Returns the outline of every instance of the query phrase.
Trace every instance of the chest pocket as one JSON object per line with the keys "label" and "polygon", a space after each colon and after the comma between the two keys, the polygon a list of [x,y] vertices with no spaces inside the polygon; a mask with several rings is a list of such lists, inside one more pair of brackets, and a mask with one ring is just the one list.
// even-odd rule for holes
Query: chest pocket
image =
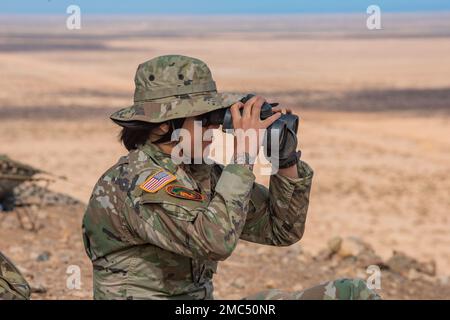
{"label": "chest pocket", "polygon": [[170,195],[166,192],[165,188],[163,188],[155,193],[150,193],[143,191],[140,202],[141,205],[154,205],[159,207],[163,209],[165,213],[166,213],[172,217],[180,220],[191,221],[195,220],[198,213],[197,209],[205,208],[208,204],[207,200],[198,201],[186,199],[178,198]]}

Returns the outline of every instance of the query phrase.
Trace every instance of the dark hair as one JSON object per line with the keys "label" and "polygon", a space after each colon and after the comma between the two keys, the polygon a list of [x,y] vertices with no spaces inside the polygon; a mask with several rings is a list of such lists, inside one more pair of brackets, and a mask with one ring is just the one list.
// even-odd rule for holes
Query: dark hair
{"label": "dark hair", "polygon": [[123,127],[119,135],[119,140],[121,141],[128,151],[135,150],[140,146],[146,143],[150,135],[154,129],[158,128],[161,124],[165,123],[169,124],[169,131],[165,134],[160,136],[156,141],[152,141],[152,143],[162,143],[171,141],[171,138],[173,131],[182,127],[185,119],[184,118],[180,119],[176,119],[170,120],[166,122],[160,123],[149,123],[141,121],[137,121],[129,122],[121,124]]}

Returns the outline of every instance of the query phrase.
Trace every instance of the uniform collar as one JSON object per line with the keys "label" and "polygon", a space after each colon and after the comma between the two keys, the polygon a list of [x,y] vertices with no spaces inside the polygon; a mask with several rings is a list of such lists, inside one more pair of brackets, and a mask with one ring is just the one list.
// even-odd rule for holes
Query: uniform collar
{"label": "uniform collar", "polygon": [[[158,165],[162,167],[168,171],[174,174],[178,171],[179,165],[175,164],[172,160],[170,154],[164,153],[157,145],[147,142],[139,149],[143,152],[148,156]],[[189,164],[187,165],[181,165],[182,169],[190,172],[196,175],[210,176],[211,166],[206,164]]]}
{"label": "uniform collar", "polygon": [[172,161],[171,156],[170,154],[167,154],[162,151],[158,146],[149,142],[147,142],[139,149],[152,159],[155,163],[173,174],[177,173],[178,166]]}

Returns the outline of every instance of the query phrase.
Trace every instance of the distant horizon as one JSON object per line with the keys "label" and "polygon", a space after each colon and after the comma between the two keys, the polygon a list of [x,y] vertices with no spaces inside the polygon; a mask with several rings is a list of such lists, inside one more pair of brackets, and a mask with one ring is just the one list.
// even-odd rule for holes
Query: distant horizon
{"label": "distant horizon", "polygon": [[[110,16],[121,17],[149,16],[160,17],[206,17],[210,16],[219,17],[246,16],[248,17],[257,16],[266,16],[270,17],[283,16],[326,16],[359,15],[366,15],[366,13],[356,12],[311,12],[279,13],[264,13],[259,13],[169,13],[96,13],[85,13],[85,15],[93,17],[106,17]],[[385,12],[385,14],[392,15],[445,15],[450,14],[450,9],[445,10],[435,11],[412,11],[408,12],[404,11],[400,12]],[[0,17],[19,17],[23,16],[46,17],[57,17],[61,16],[61,13],[8,13],[0,12]],[[67,15],[64,11],[63,15]]]}
{"label": "distant horizon", "polygon": [[318,0],[314,3],[304,0],[280,0],[275,2],[271,0],[248,0],[244,2],[239,0],[218,0],[213,2],[205,0],[174,0],[170,1],[164,0],[154,0],[150,3],[143,0],[133,0],[126,2],[114,2],[103,0],[22,0],[1,0],[0,5],[0,15],[8,14],[19,15],[42,15],[65,14],[68,6],[74,4],[79,6],[84,14],[95,15],[216,15],[264,15],[299,14],[365,13],[368,5],[378,5],[384,13],[421,13],[450,11],[450,1],[445,0],[348,0],[343,3],[337,3],[332,0]]}

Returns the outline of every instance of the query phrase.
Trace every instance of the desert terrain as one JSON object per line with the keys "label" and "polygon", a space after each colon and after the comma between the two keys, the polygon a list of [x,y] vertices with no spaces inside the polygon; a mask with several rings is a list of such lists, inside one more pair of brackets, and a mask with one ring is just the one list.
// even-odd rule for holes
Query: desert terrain
{"label": "desert terrain", "polygon": [[[294,110],[301,118],[299,138],[303,159],[313,167],[315,174],[305,235],[300,242],[288,248],[265,247],[242,241],[229,259],[221,263],[216,278],[216,297],[227,299],[236,299],[267,288],[299,290],[331,278],[345,276],[365,276],[364,269],[340,264],[332,259],[316,268],[320,254],[334,237],[356,237],[369,244],[384,262],[397,250],[422,262],[436,265],[434,275],[420,276],[408,274],[405,279],[423,285],[409,291],[391,287],[392,273],[382,279],[381,295],[387,298],[449,299],[450,266],[450,14],[430,15],[387,15],[381,31],[367,31],[364,15],[261,17],[86,17],[80,30],[65,30],[65,16],[40,18],[18,17],[0,17],[0,152],[65,179],[58,179],[50,186],[51,190],[70,195],[85,204],[98,177],[127,151],[116,141],[119,129],[107,118],[113,111],[132,104],[134,73],[138,64],[161,54],[184,54],[199,58],[209,64],[220,91],[257,93]],[[32,299],[92,299],[92,274],[90,262],[84,252],[81,235],[81,221],[84,205],[48,206],[36,212],[41,229],[36,233],[21,229],[15,214],[0,212],[4,216],[0,225],[0,250],[16,263],[36,290]],[[68,265],[77,265],[81,267],[82,285],[81,290],[69,290],[66,285]],[[258,182],[268,184],[268,177],[258,176]],[[444,287],[441,291],[432,288],[436,285]]]}

